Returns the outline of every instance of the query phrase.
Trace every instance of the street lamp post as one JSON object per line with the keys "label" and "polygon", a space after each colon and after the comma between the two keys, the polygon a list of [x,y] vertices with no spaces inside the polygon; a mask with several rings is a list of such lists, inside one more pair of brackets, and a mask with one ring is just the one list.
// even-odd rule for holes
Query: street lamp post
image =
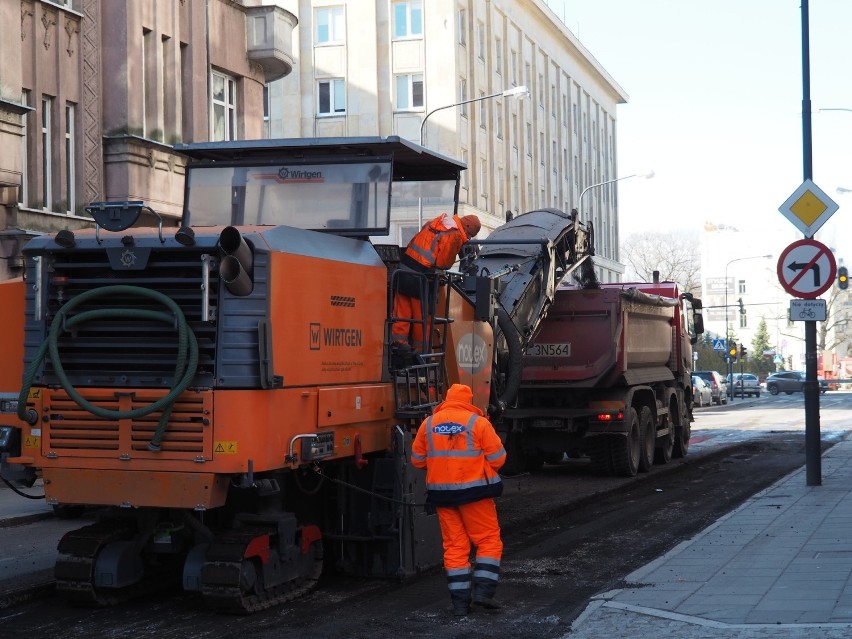
{"label": "street lamp post", "polygon": [[766,255],[759,255],[735,258],[727,262],[725,266],[725,335],[726,369],[726,373],[729,377],[731,385],[729,396],[732,400],[735,395],[733,391],[733,371],[730,353],[728,352],[729,344],[730,332],[728,316],[728,268],[732,263],[751,259],[768,259],[772,256],[768,254]]}
{"label": "street lamp post", "polygon": [[[438,111],[456,107],[475,102],[498,97],[515,97],[522,99],[530,94],[527,87],[523,85],[501,91],[501,92],[469,99],[455,103],[438,107],[428,112],[421,122],[419,142],[422,147],[424,143],[424,135],[426,122],[432,115]],[[418,229],[423,227],[423,217],[422,196],[418,198]]]}
{"label": "street lamp post", "polygon": [[577,210],[581,216],[583,212],[582,203],[585,193],[594,188],[607,185],[619,181],[635,177],[643,177],[647,179],[651,179],[655,176],[655,172],[652,170],[645,173],[638,173],[620,177],[587,186],[581,193],[578,202]]}

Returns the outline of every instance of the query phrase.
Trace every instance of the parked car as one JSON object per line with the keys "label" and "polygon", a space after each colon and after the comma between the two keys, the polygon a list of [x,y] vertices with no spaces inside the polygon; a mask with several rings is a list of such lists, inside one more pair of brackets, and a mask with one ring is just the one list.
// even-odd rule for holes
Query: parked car
{"label": "parked car", "polygon": [[[766,381],[766,389],[772,395],[776,395],[782,392],[789,394],[803,391],[806,376],[804,372],[798,371],[780,371],[770,375]],[[829,385],[827,381],[818,377],[820,392],[825,394],[829,389]]]}
{"label": "parked car", "polygon": [[694,371],[693,375],[701,377],[710,387],[713,402],[720,405],[727,403],[728,394],[727,389],[727,383],[721,374],[716,371]]}
{"label": "parked car", "polygon": [[704,380],[704,379],[696,375],[692,375],[693,403],[694,407],[700,407],[712,404],[712,394],[709,385]]}
{"label": "parked car", "polygon": [[730,396],[753,396],[760,397],[761,387],[758,379],[756,375],[749,373],[733,374],[733,385],[731,382],[731,377],[729,374],[726,379],[728,385]]}

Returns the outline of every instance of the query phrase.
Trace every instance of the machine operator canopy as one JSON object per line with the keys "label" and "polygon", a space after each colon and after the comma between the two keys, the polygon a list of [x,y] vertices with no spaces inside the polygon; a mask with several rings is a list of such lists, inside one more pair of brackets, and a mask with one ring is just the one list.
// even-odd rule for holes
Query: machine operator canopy
{"label": "machine operator canopy", "polygon": [[272,140],[178,145],[176,149],[192,158],[187,167],[184,224],[193,226],[248,225],[280,225],[352,236],[387,236],[392,207],[411,205],[413,186],[416,193],[443,193],[444,206],[454,211],[456,207],[459,174],[463,164],[398,138],[319,138],[308,140]]}

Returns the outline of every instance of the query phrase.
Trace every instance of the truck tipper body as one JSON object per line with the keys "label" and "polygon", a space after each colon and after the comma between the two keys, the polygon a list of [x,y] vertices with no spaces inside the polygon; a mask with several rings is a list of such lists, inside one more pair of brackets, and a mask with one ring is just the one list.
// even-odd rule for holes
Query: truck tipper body
{"label": "truck tipper body", "polygon": [[687,452],[692,418],[691,374],[692,346],[700,330],[700,301],[681,294],[674,282],[605,284],[591,289],[563,283],[557,290],[539,329],[523,351],[520,384],[515,402],[505,410],[500,427],[515,468],[535,469],[545,462],[557,462],[565,456],[588,456],[593,466],[604,473],[630,476],[649,469],[655,461],[664,463]]}

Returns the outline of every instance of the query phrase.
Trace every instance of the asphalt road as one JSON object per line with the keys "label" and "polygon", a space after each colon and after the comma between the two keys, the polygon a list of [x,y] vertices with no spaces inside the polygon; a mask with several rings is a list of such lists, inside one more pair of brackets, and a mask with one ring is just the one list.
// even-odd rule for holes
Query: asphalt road
{"label": "asphalt road", "polygon": [[[499,598],[507,604],[502,613],[473,615],[460,621],[450,615],[445,581],[439,569],[404,584],[324,576],[316,591],[295,603],[249,617],[231,617],[209,613],[197,598],[183,593],[153,597],[111,609],[82,609],[69,606],[46,590],[30,601],[20,602],[0,611],[0,637],[123,637],[167,639],[180,637],[339,638],[444,637],[448,638],[561,637],[592,594],[617,586],[623,576],[705,527],[752,495],[804,463],[803,411],[800,397],[762,397],[756,400],[697,410],[693,434],[696,439],[689,456],[631,480],[591,476],[581,461],[546,467],[544,473],[510,479],[498,506],[506,545]],[[822,403],[821,414],[825,446],[848,432],[852,393],[829,394]],[[3,532],[31,537],[32,527],[15,531],[0,531],[0,548],[4,548]]]}

